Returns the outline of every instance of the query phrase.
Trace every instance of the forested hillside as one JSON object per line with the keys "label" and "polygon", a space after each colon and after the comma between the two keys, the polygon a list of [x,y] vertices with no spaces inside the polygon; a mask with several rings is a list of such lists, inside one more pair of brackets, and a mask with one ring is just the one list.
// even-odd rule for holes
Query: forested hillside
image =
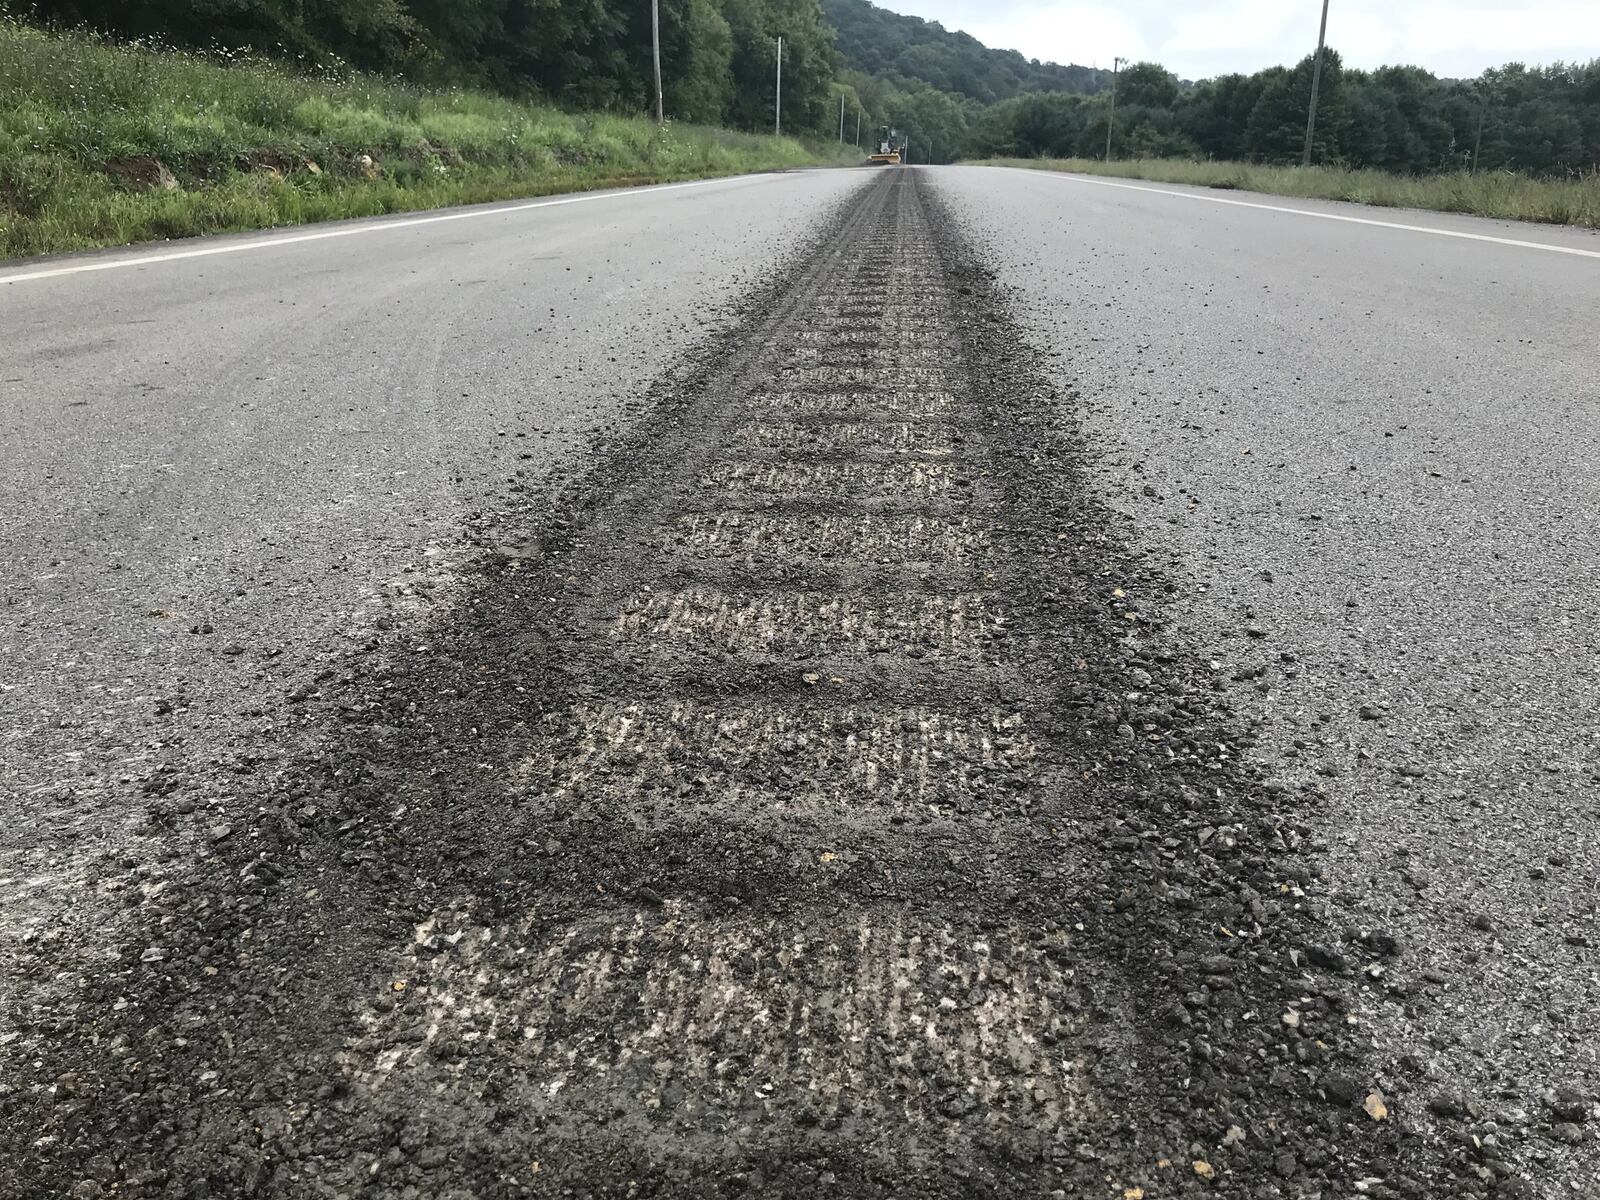
{"label": "forested hillside", "polygon": [[896,13],[863,0],[822,0],[825,17],[837,32],[837,46],[846,67],[904,86],[918,82],[986,104],[1028,92],[1090,93],[1109,86],[1111,72],[1030,60],[1014,50],[990,49],[966,33],[946,30],[938,23]]}

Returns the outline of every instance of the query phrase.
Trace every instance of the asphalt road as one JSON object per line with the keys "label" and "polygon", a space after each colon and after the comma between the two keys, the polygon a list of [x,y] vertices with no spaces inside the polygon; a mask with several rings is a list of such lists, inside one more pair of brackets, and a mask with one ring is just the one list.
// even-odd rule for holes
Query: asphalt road
{"label": "asphalt road", "polygon": [[1387,1059],[1423,1100],[1460,1093],[1481,1115],[1445,1119],[1446,1133],[1496,1120],[1504,1131],[1545,1123],[1533,1140],[1548,1184],[1586,1195],[1600,1189],[1600,1155],[1590,1123],[1570,1161],[1566,1142],[1548,1139],[1551,1093],[1564,1086],[1600,1096],[1600,1044],[1591,1027],[1600,994],[1600,556],[1600,235],[1505,222],[989,168],[939,170],[939,189],[1013,295],[1030,337],[1078,393],[1102,492],[1178,579],[1178,624],[1199,650],[1225,665],[1238,711],[1259,723],[1255,754],[1285,781],[1314,781],[1326,795],[1319,825],[1339,920],[1397,931],[1409,950],[1360,1012]]}
{"label": "asphalt road", "polygon": [[0,776],[0,905],[13,915],[6,936],[62,927],[64,906],[84,902],[86,862],[120,842],[143,816],[125,784],[179,754],[206,759],[274,727],[261,698],[329,663],[400,613],[426,611],[451,586],[469,518],[514,488],[550,489],[576,469],[577,448],[601,444],[627,421],[645,384],[717,322],[862,180],[839,171],[760,176],[322,227],[197,241],[0,268],[0,291]]}
{"label": "asphalt road", "polygon": [[[503,606],[473,565],[486,545],[538,562],[518,525],[638,430],[716,463],[722,453],[664,417],[729,346],[756,354],[761,306],[814,291],[848,326],[894,310],[934,373],[966,371],[940,347],[1003,310],[1023,337],[1013,356],[1000,337],[968,346],[1007,358],[1006,405],[1037,387],[1042,427],[1083,439],[1063,488],[1106,524],[1106,563],[1166,580],[1153,651],[1125,646],[1138,679],[1195,664],[1230,728],[1227,758],[1298,799],[1291,850],[1315,856],[1296,915],[1342,946],[1303,985],[1339,1009],[1365,1073],[1355,1099],[1379,1088],[1408,1138],[1436,1147],[1486,1193],[1584,1195],[1600,1184],[1600,1058],[1590,1016],[1600,1005],[1600,737],[1596,724],[1596,455],[1600,450],[1600,238],[1574,231],[986,168],[916,170],[921,200],[860,227],[841,222],[872,184],[863,172],[800,173],[199,244],[81,258],[0,270],[0,790],[0,972],[46,949],[114,954],[119,920],[190,854],[146,817],[248,811],[261,776],[298,771],[297,746],[321,720],[296,703],[349,679],[352,653],[474,626],[477,605]],[[661,536],[623,514],[577,538],[573,569],[595,575],[593,611],[641,612],[653,638],[727,636],[740,653],[786,646],[782,626],[749,634],[728,607],[655,609],[609,570],[648,574]],[[870,298],[851,308],[849,272],[784,284],[785,272],[825,258],[828,237],[863,229],[907,263],[905,277],[863,276]],[[31,975],[0,1004],[0,1050],[26,1049],[49,1027],[53,979]],[[955,453],[1013,466],[1025,450],[994,433],[993,419],[1027,417],[996,402],[950,422]],[[751,418],[742,383],[709,384],[733,445],[783,457],[781,433]],[[994,669],[982,617],[967,635],[946,621],[926,642],[935,661],[950,638]],[[831,403],[848,403],[850,339],[826,334]],[[1047,571],[1027,540],[997,556],[1028,593]],[[925,202],[965,241],[917,258]],[[1298,1147],[1284,1180],[1335,1179],[1327,1152]],[[1223,1167],[1252,1168],[1235,1140],[1173,1149]],[[696,479],[662,452],[630,459],[687,494]],[[1057,987],[1016,931],[1016,979]],[[641,511],[661,501],[623,471],[616,484]],[[986,505],[1027,493],[998,468]],[[557,787],[571,750],[553,733],[549,769]],[[804,340],[773,358],[805,380]],[[438,687],[470,711],[472,686],[448,675]],[[1029,694],[1010,664],[987,691]],[[956,287],[968,256],[995,284]],[[741,948],[773,936],[773,926],[737,925]],[[1152,819],[1108,841],[1156,839]],[[1049,870],[1018,849],[1017,871]],[[893,444],[863,450],[873,471]],[[1137,925],[1158,940],[1180,926]],[[716,340],[741,321],[746,342]]]}

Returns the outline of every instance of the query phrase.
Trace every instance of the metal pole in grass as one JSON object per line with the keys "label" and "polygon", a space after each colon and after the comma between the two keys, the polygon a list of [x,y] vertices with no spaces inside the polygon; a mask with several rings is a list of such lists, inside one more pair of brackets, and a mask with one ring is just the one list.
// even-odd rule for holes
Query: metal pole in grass
{"label": "metal pole in grass", "polygon": [[857,118],[855,125],[855,145],[859,150],[860,144],[860,132],[862,111],[858,104]]}
{"label": "metal pole in grass", "polygon": [[1105,161],[1109,162],[1111,157],[1116,99],[1117,78],[1118,68],[1121,62],[1126,60],[1119,57],[1114,57],[1113,64],[1113,77],[1108,118],[1108,126],[1106,142]]}
{"label": "metal pole in grass", "polygon": [[839,134],[839,141],[842,145],[844,141],[845,107],[845,96],[841,92],[840,103]]}
{"label": "metal pole in grass", "polygon": [[660,35],[659,0],[652,0],[651,5],[656,118],[658,124],[664,123],[664,111],[660,53]]}
{"label": "metal pole in grass", "polygon": [[1302,168],[1311,166],[1312,148],[1324,52],[1329,0],[1323,0],[1319,37],[1314,62],[1308,118],[1302,163]]}
{"label": "metal pole in grass", "polygon": [[776,95],[775,100],[775,135],[781,136],[781,84],[782,50],[783,40],[781,34],[777,39]]}

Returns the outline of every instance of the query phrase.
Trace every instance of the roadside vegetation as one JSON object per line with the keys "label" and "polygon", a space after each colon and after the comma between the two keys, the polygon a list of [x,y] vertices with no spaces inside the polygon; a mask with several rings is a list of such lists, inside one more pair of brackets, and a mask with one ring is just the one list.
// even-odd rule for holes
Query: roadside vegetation
{"label": "roadside vegetation", "polygon": [[[993,159],[1159,180],[1597,227],[1600,156],[1600,62],[1498,66],[1471,80],[1442,79],[1414,65],[1351,71],[1331,47],[1324,60],[1311,171],[1299,171],[1314,62],[1185,82],[1157,63],[1142,62],[1111,72],[1031,60],[862,0],[660,0],[665,128],[647,119],[652,107],[649,4],[623,0],[0,0],[0,257],[615,185],[689,178],[831,161],[856,162],[885,125],[907,136],[913,163]],[[778,37],[783,45],[783,128],[789,139],[770,138]]]}
{"label": "roadside vegetation", "polygon": [[649,183],[815,164],[835,157],[836,146],[678,123],[660,127],[644,117],[576,112],[458,88],[426,89],[326,65],[313,74],[263,59],[114,44],[89,35],[52,33],[0,17],[0,259],[78,249],[620,185]]}
{"label": "roadside vegetation", "polygon": [[993,164],[1319,199],[1345,201],[1376,206],[1420,209],[1600,229],[1600,175],[1569,179],[1539,179],[1504,171],[1423,176],[1404,176],[1378,171],[1315,166],[1308,168],[1234,162],[1139,159],[1132,160],[999,158],[990,160]]}

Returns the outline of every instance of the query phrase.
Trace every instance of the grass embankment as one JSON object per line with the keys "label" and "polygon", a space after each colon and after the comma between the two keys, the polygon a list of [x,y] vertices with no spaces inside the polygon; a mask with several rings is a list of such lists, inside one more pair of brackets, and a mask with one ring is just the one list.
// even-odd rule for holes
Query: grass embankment
{"label": "grass embankment", "polygon": [[1081,173],[1391,207],[1421,209],[1600,229],[1600,174],[1569,181],[1541,180],[1507,173],[1455,174],[1420,177],[1399,176],[1371,170],[1351,170],[1333,167],[1282,167],[1230,162],[1202,162],[1160,159],[1112,161],[1077,159],[995,159],[997,165]]}
{"label": "grass embankment", "polygon": [[430,91],[368,77],[308,78],[266,61],[226,60],[51,34],[0,17],[0,259],[52,252],[603,187],[684,179],[815,164],[820,155],[798,141],[602,114],[583,114],[466,91]]}

